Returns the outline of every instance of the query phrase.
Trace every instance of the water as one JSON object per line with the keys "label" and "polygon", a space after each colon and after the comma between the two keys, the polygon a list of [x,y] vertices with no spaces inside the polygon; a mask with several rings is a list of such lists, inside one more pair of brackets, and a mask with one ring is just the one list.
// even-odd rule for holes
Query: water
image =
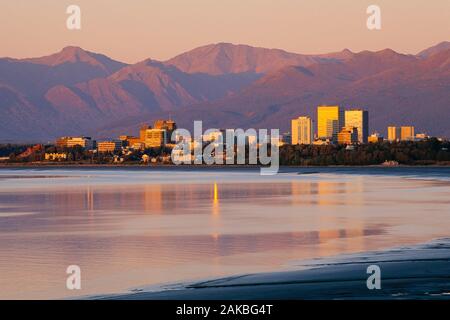
{"label": "water", "polygon": [[[257,169],[224,169],[138,168],[122,169],[80,168],[72,169],[60,167],[48,169],[0,169],[0,298],[60,298],[120,292],[146,285],[157,285],[229,275],[295,268],[299,260],[413,244],[450,236],[450,168],[356,168],[284,169],[277,176],[260,176]],[[66,288],[66,267],[75,264],[82,269],[82,290],[72,292]]]}

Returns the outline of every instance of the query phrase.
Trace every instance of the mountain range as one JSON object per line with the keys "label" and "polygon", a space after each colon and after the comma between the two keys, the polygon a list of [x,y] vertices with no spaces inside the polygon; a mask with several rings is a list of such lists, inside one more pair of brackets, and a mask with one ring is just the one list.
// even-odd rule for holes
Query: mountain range
{"label": "mountain range", "polygon": [[116,61],[104,55],[90,52],[77,47],[67,47],[57,53],[45,57],[24,59],[0,58],[0,141],[48,141],[64,135],[89,135],[99,139],[115,137],[120,134],[136,134],[141,123],[152,123],[155,119],[172,117],[180,127],[191,129],[194,120],[203,120],[205,128],[280,128],[282,132],[290,130],[290,119],[304,114],[315,118],[317,105],[339,105],[345,108],[362,108],[369,111],[370,130],[385,134],[387,125],[415,125],[417,131],[424,131],[432,135],[450,137],[450,42],[443,42],[414,55],[401,54],[389,49],[375,52],[365,51],[354,53],[347,49],[335,53],[315,55],[303,55],[280,50],[222,43],[203,46],[179,55],[167,61],[145,60],[135,64],[128,64]]}

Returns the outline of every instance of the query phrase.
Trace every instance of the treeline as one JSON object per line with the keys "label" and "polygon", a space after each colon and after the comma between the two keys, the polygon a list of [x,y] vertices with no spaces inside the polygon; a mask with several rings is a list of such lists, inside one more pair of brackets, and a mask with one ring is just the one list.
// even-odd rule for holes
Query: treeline
{"label": "treeline", "polygon": [[342,165],[376,165],[384,163],[386,161],[395,161],[400,164],[411,165],[450,164],[450,142],[432,138],[427,140],[414,142],[410,141],[373,143],[361,145],[352,146],[348,148],[344,145],[285,145],[280,148],[280,165],[286,165],[319,166]]}
{"label": "treeline", "polygon": [[13,157],[18,154],[22,153],[28,148],[32,146],[32,145],[12,144],[0,144],[0,157]]}
{"label": "treeline", "polygon": [[100,153],[86,150],[80,146],[76,146],[69,148],[59,147],[52,145],[43,145],[41,149],[33,150],[28,154],[27,150],[33,148],[33,145],[24,145],[0,144],[0,157],[9,157],[8,163],[16,163],[41,162],[45,160],[45,153],[56,153],[67,154],[66,160],[54,161],[59,162],[90,164],[108,164],[113,163],[117,158],[121,159],[121,162],[135,164],[142,162],[143,155],[148,155],[149,157],[168,156],[170,157],[171,149],[163,147],[149,148],[145,150],[135,150],[127,152],[118,151],[114,153],[115,152]]}
{"label": "treeline", "polygon": [[[351,146],[339,145],[285,145],[280,148],[280,165],[315,166],[349,165],[378,165],[388,161],[393,161],[407,165],[428,165],[435,164],[450,165],[450,142],[433,139],[415,142],[406,141],[393,143],[385,142]],[[33,162],[39,162],[45,160],[45,153],[65,153],[68,157],[61,162],[78,163],[85,163],[106,164],[115,162],[119,156],[120,162],[141,164],[143,155],[147,155],[152,158],[159,157],[170,157],[171,148],[150,148],[142,151],[138,150],[114,153],[99,153],[85,150],[81,147],[67,148],[61,148],[49,145],[34,150],[32,146],[26,145],[0,144],[0,157],[10,157],[6,162],[16,163]],[[248,147],[245,154],[248,156]]]}

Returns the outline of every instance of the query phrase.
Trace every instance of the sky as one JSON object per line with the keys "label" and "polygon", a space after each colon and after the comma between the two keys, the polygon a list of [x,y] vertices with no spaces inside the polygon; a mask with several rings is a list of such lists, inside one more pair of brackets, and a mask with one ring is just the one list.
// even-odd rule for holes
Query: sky
{"label": "sky", "polygon": [[[353,51],[392,49],[404,53],[415,53],[442,41],[450,41],[450,0],[212,0],[15,0],[1,0],[0,11],[0,57],[11,57],[20,58],[41,56],[54,53],[69,45],[78,46],[90,51],[102,53],[120,61],[132,63],[147,59],[165,60],[196,47],[212,43],[225,42],[271,48],[277,48],[296,53],[313,54],[333,52],[347,48]],[[78,5],[81,10],[81,30],[69,30],[66,26],[67,15],[66,10],[69,5]],[[368,30],[366,23],[368,17],[367,6],[377,4],[381,10],[381,30]]]}

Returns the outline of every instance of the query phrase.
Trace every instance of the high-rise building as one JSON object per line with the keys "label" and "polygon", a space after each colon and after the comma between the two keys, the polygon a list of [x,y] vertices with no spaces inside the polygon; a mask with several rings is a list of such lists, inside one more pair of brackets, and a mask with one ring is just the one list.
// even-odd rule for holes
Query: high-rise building
{"label": "high-rise building", "polygon": [[291,121],[291,142],[293,145],[302,144],[311,144],[313,140],[313,123],[310,117],[305,116],[301,116]]}
{"label": "high-rise building", "polygon": [[358,143],[367,143],[368,141],[369,124],[368,115],[368,111],[358,109],[354,110],[345,110],[345,127],[354,127],[357,129],[358,137]]}
{"label": "high-rise building", "polygon": [[142,124],[144,125],[141,125],[139,133],[140,142],[143,143],[145,143],[146,132],[149,128],[150,129],[152,128],[146,124]]}
{"label": "high-rise building", "polygon": [[388,140],[392,142],[395,141],[399,141],[401,137],[401,132],[400,127],[393,126],[389,126],[388,129]]}
{"label": "high-rise building", "polygon": [[144,143],[146,148],[159,147],[161,147],[167,144],[167,133],[165,129],[147,129],[145,132],[145,138]]}
{"label": "high-rise building", "polygon": [[393,141],[410,141],[414,140],[415,136],[414,130],[415,132],[415,130],[414,126],[405,126],[399,127],[392,126],[388,127],[388,140],[392,142]]}
{"label": "high-rise building", "polygon": [[172,142],[172,134],[177,128],[176,124],[174,121],[170,120],[156,120],[154,123],[153,128],[156,129],[166,130],[166,137],[168,141]]}
{"label": "high-rise building", "polygon": [[401,140],[404,141],[410,141],[414,140],[415,137],[414,128],[413,126],[402,126],[401,129]]}
{"label": "high-rise building", "polygon": [[348,144],[346,145],[357,143],[358,141],[358,132],[356,128],[354,127],[343,127],[341,131],[338,133],[337,138],[339,144]]}
{"label": "high-rise building", "polygon": [[289,132],[285,132],[287,133],[283,133],[283,135],[281,137],[282,142],[285,144],[292,144],[292,134]]}
{"label": "high-rise building", "polygon": [[337,135],[341,130],[344,125],[344,113],[342,109],[338,106],[319,106],[317,110],[318,114],[318,139],[331,139],[335,141],[337,140]]}

